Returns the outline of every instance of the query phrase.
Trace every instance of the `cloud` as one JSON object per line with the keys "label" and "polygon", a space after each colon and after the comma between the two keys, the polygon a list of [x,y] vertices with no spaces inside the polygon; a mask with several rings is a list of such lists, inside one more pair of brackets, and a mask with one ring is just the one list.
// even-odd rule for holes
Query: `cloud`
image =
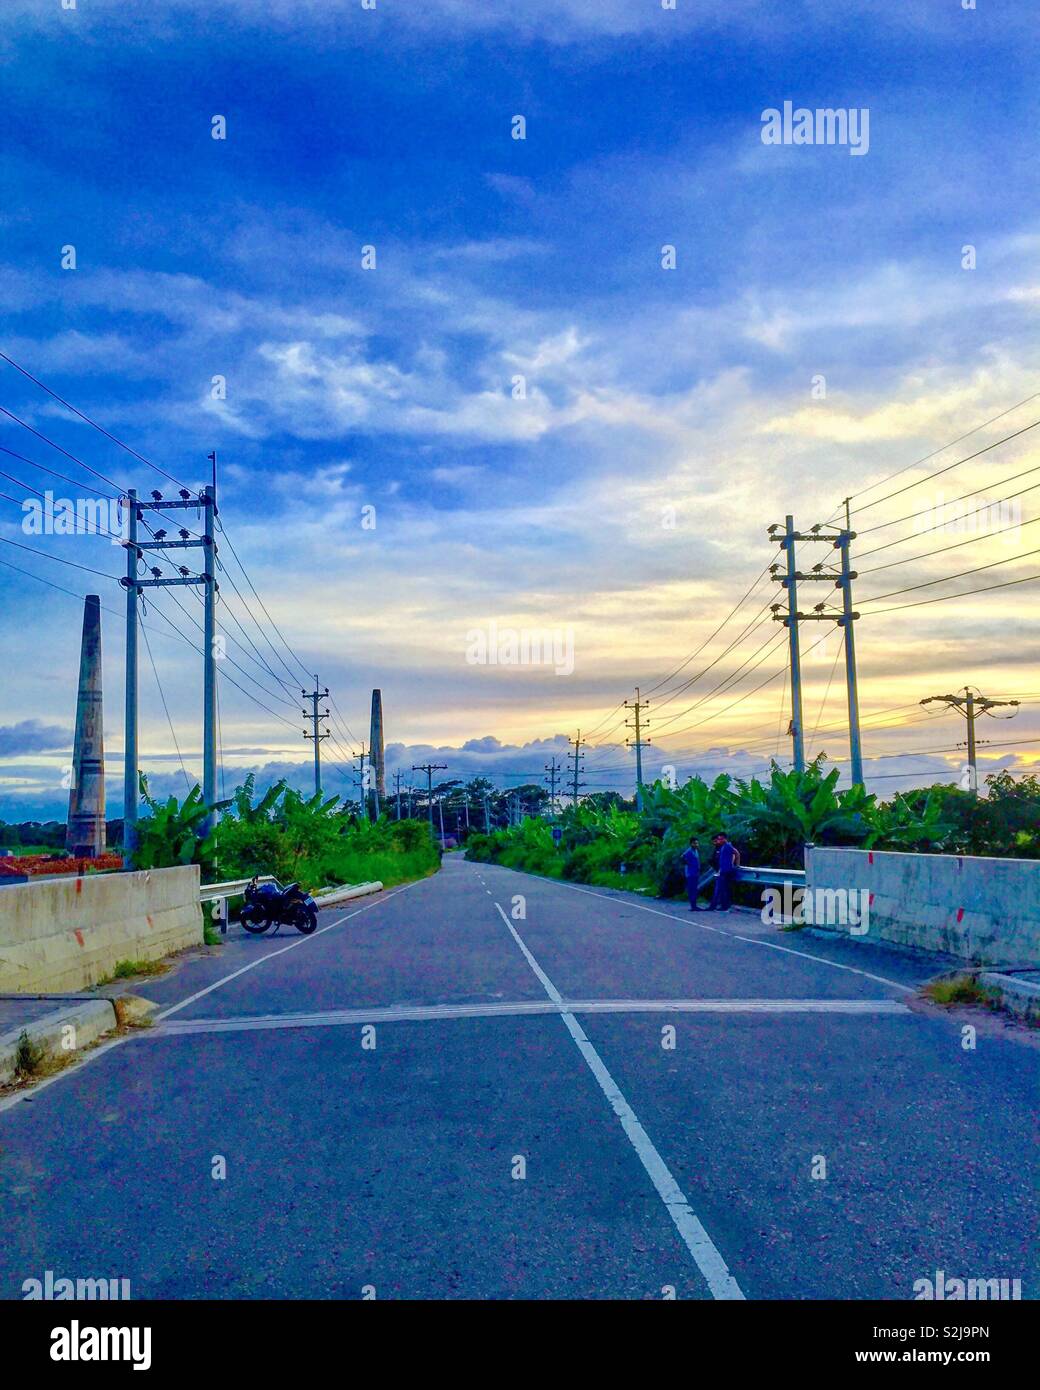
{"label": "cloud", "polygon": [[27,754],[53,752],[71,752],[73,741],[73,733],[71,729],[53,725],[47,725],[36,719],[27,719],[11,725],[0,726],[0,757],[7,758]]}

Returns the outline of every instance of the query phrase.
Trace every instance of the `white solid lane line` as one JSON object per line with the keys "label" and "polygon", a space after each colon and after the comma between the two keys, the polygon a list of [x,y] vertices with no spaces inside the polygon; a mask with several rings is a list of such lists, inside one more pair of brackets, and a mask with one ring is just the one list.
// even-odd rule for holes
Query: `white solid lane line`
{"label": "white solid lane line", "polygon": [[563,1000],[558,1004],[550,999],[544,1000],[470,1004],[402,1005],[276,1014],[229,1018],[190,1019],[162,1024],[141,1034],[142,1040],[209,1033],[222,1033],[421,1021],[505,1017],[567,1013],[637,1013],[784,1014],[822,1013],[853,1016],[906,1015],[910,1012],[906,1005],[893,1000],[770,1000],[766,999],[676,1000]]}
{"label": "white solid lane line", "polygon": [[[685,923],[701,930],[713,932],[748,944],[752,944],[794,955],[837,969],[846,971],[910,994],[916,994],[916,988],[860,969],[775,943],[748,937],[694,920]],[[544,880],[554,886],[580,892],[612,902],[620,906],[633,908],[664,917],[676,923],[687,921],[683,916],[650,907],[638,901],[629,902],[578,885],[552,880]]]}
{"label": "white solid lane line", "polygon": [[560,1016],[614,1111],[714,1298],[718,1300],[744,1300],[744,1295],[717,1248],[701,1223],[640,1122],[573,1014],[568,1012],[561,996],[528,949],[497,900],[495,907],[548,996],[561,1010]]}

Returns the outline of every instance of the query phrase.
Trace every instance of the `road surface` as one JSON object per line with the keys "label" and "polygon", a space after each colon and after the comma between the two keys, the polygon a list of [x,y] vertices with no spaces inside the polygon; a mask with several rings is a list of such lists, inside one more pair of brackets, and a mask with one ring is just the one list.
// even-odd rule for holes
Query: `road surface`
{"label": "road surface", "polygon": [[[923,966],[878,948],[775,931],[748,913],[690,915],[684,906],[551,882],[450,856],[436,877],[323,913],[317,935],[250,938],[234,929],[222,951],[199,955],[143,988],[165,1008],[156,1027],[115,1043],[0,1112],[0,1298],[21,1298],[23,1280],[53,1276],[129,1278],[133,1298],[354,1298],[911,1299],[916,1281],[944,1277],[1020,1279],[1024,1299],[1037,1296],[1040,1195],[1035,1177],[1040,1050],[1024,1034],[976,1012],[941,1013],[915,998]],[[977,1024],[976,1047],[965,1048],[964,1024]]]}

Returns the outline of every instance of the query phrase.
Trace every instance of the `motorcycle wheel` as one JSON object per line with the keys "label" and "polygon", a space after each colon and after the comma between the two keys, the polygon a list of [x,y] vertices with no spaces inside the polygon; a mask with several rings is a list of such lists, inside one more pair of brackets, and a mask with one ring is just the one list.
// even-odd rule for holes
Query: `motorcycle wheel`
{"label": "motorcycle wheel", "polygon": [[240,912],[240,921],[245,930],[252,934],[261,934],[269,928],[271,922],[255,909],[246,907]]}
{"label": "motorcycle wheel", "polygon": [[293,916],[293,924],[303,935],[311,935],[317,928],[317,913],[312,909],[302,904],[295,909]]}

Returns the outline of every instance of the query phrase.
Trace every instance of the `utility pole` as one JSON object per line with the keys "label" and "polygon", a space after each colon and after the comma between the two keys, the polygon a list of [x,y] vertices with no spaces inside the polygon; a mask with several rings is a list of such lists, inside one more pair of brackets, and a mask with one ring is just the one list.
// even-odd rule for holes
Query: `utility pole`
{"label": "utility pole", "polygon": [[580,780],[581,764],[585,756],[581,749],[586,741],[582,740],[579,729],[573,742],[574,751],[567,754],[567,761],[573,761],[573,766],[571,770],[572,804],[576,808],[578,803],[579,795],[579,789],[586,784]]}
{"label": "utility pole", "polygon": [[967,727],[967,747],[969,778],[969,790],[974,797],[978,795],[975,722],[978,715],[987,713],[997,707],[1019,707],[1019,700],[1001,701],[984,697],[976,688],[965,686],[963,695],[950,694],[926,698],[920,701],[921,705],[933,703],[943,703],[958,710],[965,718]]}
{"label": "utility pole", "polygon": [[321,789],[320,742],[329,737],[328,731],[321,728],[320,720],[329,718],[329,710],[319,711],[319,700],[329,698],[329,689],[319,690],[317,676],[315,676],[315,689],[311,692],[301,691],[302,696],[311,702],[312,709],[310,713],[304,708],[303,715],[312,725],[313,732],[304,731],[304,738],[314,740],[314,784],[315,794],[320,795]]}
{"label": "utility pole", "polygon": [[487,794],[485,793],[483,797],[485,821],[485,833],[490,835],[491,831],[489,800]]}
{"label": "utility pole", "polygon": [[[850,546],[856,535],[849,526],[849,507],[846,499],[846,527],[840,531],[826,530],[818,523],[805,534],[793,529],[793,518],[788,515],[784,529],[775,523],[768,528],[769,538],[775,542],[779,531],[784,535],[782,543],[788,550],[787,573],[780,581],[788,591],[787,614],[783,612],[784,604],[772,604],[773,620],[784,623],[793,632],[790,646],[793,711],[792,728],[795,767],[804,769],[804,744],[802,732],[800,651],[797,636],[798,624],[808,621],[834,622],[842,631],[845,645],[851,775],[853,785],[863,785],[862,753],[854,633],[853,624],[860,615],[853,608],[852,581],[859,576],[850,566]],[[794,542],[827,542],[840,553],[840,570],[827,569],[824,562],[816,563],[808,574],[793,566]],[[799,612],[796,603],[796,582],[826,582],[841,591],[842,605],[840,612],[828,608],[827,601],[814,605],[812,613]],[[770,569],[775,580],[780,573],[780,564],[773,564]]]}
{"label": "utility pole", "polygon": [[636,811],[641,813],[643,806],[642,787],[643,783],[642,772],[642,750],[643,744],[650,744],[651,740],[643,738],[641,732],[641,715],[643,710],[648,707],[649,701],[640,700],[640,688],[636,687],[636,697],[634,702],[624,701],[625,707],[633,710],[634,720],[625,720],[626,727],[634,728],[634,740],[626,739],[626,746],[634,746],[636,751]]}
{"label": "utility pole", "polygon": [[[215,524],[217,509],[214,483],[204,488],[204,581],[204,720],[203,743],[203,798],[206,805],[212,807],[216,800],[217,754],[217,729],[216,706],[217,687],[216,664],[216,602],[217,598]],[[216,813],[211,813],[204,822],[203,835],[212,830]],[[213,457],[214,477],[216,465]]]}
{"label": "utility pole", "polygon": [[358,763],[358,768],[353,778],[354,783],[358,788],[358,794],[362,812],[365,813],[366,807],[365,766],[366,753],[364,743],[362,743],[359,753],[353,755],[353,759]]}
{"label": "utility pole", "polygon": [[789,632],[789,657],[792,705],[791,732],[793,743],[793,766],[797,772],[804,772],[805,761],[799,628],[797,618],[797,570],[795,544],[796,538],[793,515],[786,515],[785,531],[781,546],[786,550],[787,568],[786,576],[782,578],[774,575],[787,591],[788,613],[783,621]]}
{"label": "utility pole", "polygon": [[399,770],[392,775],[394,776],[396,800],[396,820],[401,821],[401,788],[402,772]]}
{"label": "utility pole", "polygon": [[[153,491],[151,501],[141,501],[134,490],[128,492],[125,503],[128,510],[127,542],[127,574],[120,582],[127,592],[124,759],[124,868],[131,868],[136,841],[139,794],[138,697],[138,615],[140,590],[184,585],[205,587],[204,614],[203,800],[211,807],[216,799],[216,629],[215,609],[217,601],[215,523],[217,512],[215,489],[209,484],[197,496],[182,488],[177,499],[165,500],[158,491]],[[149,541],[139,539],[139,524],[145,511],[170,511],[187,509],[204,510],[203,537],[192,539],[190,531],[182,528],[178,540],[169,540],[161,530]],[[178,577],[164,577],[159,567],[150,567],[150,578],[139,578],[137,570],[145,551],[162,551],[203,548],[204,552],[204,573],[194,575],[184,566],[178,566]],[[204,837],[213,826],[217,815],[214,811],[203,822],[199,832]]]}
{"label": "utility pole", "polygon": [[428,763],[421,765],[413,765],[411,770],[426,772],[428,780],[428,816],[431,833],[433,833],[433,812],[432,789],[432,772],[436,770],[446,770],[448,765]]}
{"label": "utility pole", "polygon": [[443,848],[445,837],[443,810],[443,795],[440,795],[437,802],[440,828],[440,841]]}
{"label": "utility pole", "polygon": [[139,795],[138,740],[138,603],[137,571],[140,554],[137,545],[138,512],[136,490],[129,490],[126,501],[128,516],[126,554],[127,561],[126,594],[125,720],[124,725],[124,800],[123,833],[124,868],[132,868],[133,853],[137,843],[136,829]]}
{"label": "utility pole", "polygon": [[844,634],[844,640],[850,748],[851,778],[853,784],[863,785],[862,753],[855,646],[854,621],[857,616],[853,610],[851,581],[855,576],[850,564],[850,543],[854,537],[850,525],[849,500],[845,499],[846,527],[834,543],[840,554],[841,565],[842,615],[839,624]]}
{"label": "utility pole", "polygon": [[543,781],[548,781],[550,788],[550,817],[554,817],[556,813],[556,784],[558,775],[562,770],[562,766],[554,755],[550,763],[545,766],[545,771],[549,773],[549,779],[543,778]]}

